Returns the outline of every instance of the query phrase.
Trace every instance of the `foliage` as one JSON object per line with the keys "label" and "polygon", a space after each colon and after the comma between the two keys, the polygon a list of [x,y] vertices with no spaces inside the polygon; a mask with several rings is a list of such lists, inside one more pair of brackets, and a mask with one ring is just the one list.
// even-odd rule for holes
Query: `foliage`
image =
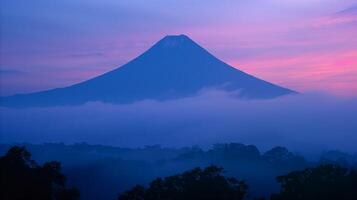
{"label": "foliage", "polygon": [[302,168],[306,166],[306,162],[304,158],[289,151],[287,148],[278,146],[279,147],[275,147],[270,150],[269,150],[263,154],[263,159],[264,159],[270,163],[275,165],[277,166],[284,167],[288,169],[293,169]]}
{"label": "foliage", "polygon": [[79,199],[79,194],[78,190],[74,188],[68,189],[65,188],[65,176],[60,172],[61,168],[61,164],[55,161],[46,163],[42,166],[40,166],[33,160],[31,160],[31,154],[23,147],[14,146],[8,150],[7,154],[0,158],[0,199],[7,200],[27,200],[31,199],[42,200],[49,200],[53,199],[58,200],[72,200]]}
{"label": "foliage", "polygon": [[141,186],[136,186],[132,189],[121,194],[118,199],[121,200],[183,200],[181,199],[190,200],[194,200],[198,199],[203,200],[239,200],[245,197],[247,190],[247,186],[244,181],[240,181],[234,178],[227,178],[223,176],[223,168],[211,166],[204,169],[198,168],[185,172],[181,174],[164,178],[159,178],[151,182],[148,188],[145,188]]}
{"label": "foliage", "polygon": [[277,181],[281,184],[281,193],[272,195],[272,200],[315,200],[319,199],[330,200],[335,200],[339,199],[344,200],[357,200],[357,171],[348,169],[337,165],[327,164],[329,165],[322,165],[315,168],[309,168],[302,171],[295,171],[290,173],[286,175],[277,177]]}

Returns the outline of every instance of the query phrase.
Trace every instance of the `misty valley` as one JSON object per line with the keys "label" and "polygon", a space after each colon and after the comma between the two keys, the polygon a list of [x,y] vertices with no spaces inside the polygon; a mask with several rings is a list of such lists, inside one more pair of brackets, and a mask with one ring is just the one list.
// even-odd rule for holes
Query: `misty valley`
{"label": "misty valley", "polygon": [[[27,149],[32,155],[31,159],[35,160],[41,165],[48,161],[59,161],[62,166],[62,171],[66,178],[67,185],[78,189],[81,199],[115,199],[126,191],[137,185],[147,186],[150,182],[159,177],[166,177],[179,174],[199,167],[203,168],[213,166],[222,167],[222,175],[236,178],[243,181],[248,186],[243,196],[248,199],[259,198],[269,199],[273,193],[279,193],[280,186],[276,178],[287,174],[291,172],[325,165],[340,166],[349,169],[357,168],[357,154],[351,154],[338,151],[327,151],[312,160],[308,160],[303,155],[291,152],[286,147],[275,147],[264,152],[260,151],[256,146],[237,143],[215,144],[209,148],[203,149],[197,146],[177,148],[162,147],[158,145],[139,148],[124,148],[100,145],[91,145],[84,143],[69,145],[61,143],[48,143],[43,145],[27,144],[19,144]],[[1,155],[5,155],[12,146],[2,144],[0,148]],[[356,185],[356,173],[353,180]],[[173,197],[161,199],[176,199]]]}
{"label": "misty valley", "polygon": [[145,101],[128,105],[118,105],[98,103],[92,103],[81,106],[68,106],[45,108],[0,108],[0,118],[1,136],[0,148],[1,194],[4,199],[80,199],[89,200],[104,199],[134,200],[233,199],[290,199],[294,200],[339,199],[354,200],[356,196],[356,181],[357,155],[355,150],[357,125],[355,121],[357,107],[354,101],[318,95],[295,95],[269,100],[239,100],[235,93],[216,90],[207,90],[193,97],[167,101]]}

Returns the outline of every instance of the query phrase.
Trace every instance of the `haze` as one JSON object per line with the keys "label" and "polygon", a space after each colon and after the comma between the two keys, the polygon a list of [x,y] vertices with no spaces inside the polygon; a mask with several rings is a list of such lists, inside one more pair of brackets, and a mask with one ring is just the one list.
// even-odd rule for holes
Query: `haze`
{"label": "haze", "polygon": [[149,100],[126,105],[116,105],[97,103],[92,103],[82,106],[75,106],[44,108],[15,109],[1,108],[0,113],[1,141],[8,143],[15,143],[28,142],[33,143],[56,142],[60,141],[67,143],[88,142],[92,144],[102,144],[126,147],[138,147],[158,144],[171,147],[178,147],[196,145],[206,147],[219,142],[239,142],[256,145],[263,150],[278,145],[286,146],[295,151],[306,154],[316,154],[321,151],[338,149],[343,151],[356,152],[357,134],[356,136],[357,125],[354,121],[357,117],[357,99],[343,99],[321,94],[292,95],[270,100],[237,100],[237,93],[229,93],[213,89],[205,89],[197,96],[183,99],[160,102]]}

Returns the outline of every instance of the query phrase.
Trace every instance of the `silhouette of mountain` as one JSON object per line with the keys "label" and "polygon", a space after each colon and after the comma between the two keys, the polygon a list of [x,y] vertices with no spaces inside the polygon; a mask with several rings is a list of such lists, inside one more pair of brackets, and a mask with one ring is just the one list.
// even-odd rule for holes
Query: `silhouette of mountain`
{"label": "silhouette of mountain", "polygon": [[250,99],[263,98],[272,98],[296,92],[281,87],[254,77],[228,65],[216,58],[185,35],[178,35],[174,36],[166,36],[144,53],[128,63],[114,70],[94,78],[68,87],[27,94],[21,94],[0,98],[0,105],[11,107],[29,107],[34,106],[38,107],[62,105],[78,105],[93,101],[98,101],[112,103],[131,103],[137,101],[148,99],[159,100],[167,100],[191,96],[205,88],[217,87],[229,91],[239,91],[241,97]]}

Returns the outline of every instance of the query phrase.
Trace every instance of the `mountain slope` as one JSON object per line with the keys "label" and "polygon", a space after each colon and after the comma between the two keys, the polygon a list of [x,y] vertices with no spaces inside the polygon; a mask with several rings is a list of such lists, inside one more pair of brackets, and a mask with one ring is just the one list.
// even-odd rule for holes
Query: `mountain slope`
{"label": "mountain slope", "polygon": [[41,92],[26,94],[22,94],[1,98],[0,103],[3,106],[18,107],[69,105],[77,105],[92,101],[99,101],[113,103],[129,103],[146,99],[165,100],[185,97],[194,95],[199,91],[205,88],[214,87],[219,87],[226,90],[239,90],[242,97],[247,98],[272,98],[288,94],[295,92],[278,86],[256,78],[232,67],[219,60],[205,50],[185,35],[179,35],[177,36],[167,36],[158,42],[151,48],[141,55],[123,66],[97,77],[68,87],[55,89]]}

